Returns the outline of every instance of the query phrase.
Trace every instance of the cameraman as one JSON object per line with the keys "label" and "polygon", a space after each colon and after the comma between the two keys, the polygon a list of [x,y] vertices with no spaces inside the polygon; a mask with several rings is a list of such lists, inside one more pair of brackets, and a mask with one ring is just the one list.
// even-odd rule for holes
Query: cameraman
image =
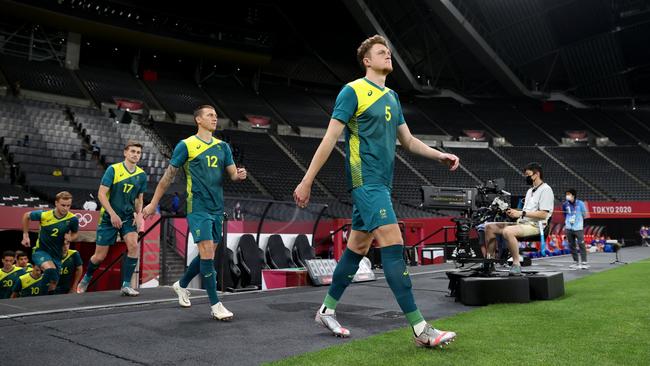
{"label": "cameraman", "polygon": [[552,214],[554,206],[554,195],[551,187],[547,184],[543,182],[543,173],[541,165],[532,161],[524,169],[526,183],[532,187],[527,192],[522,210],[512,209],[507,209],[506,214],[512,219],[517,219],[516,223],[510,222],[500,222],[488,223],[486,226],[486,239],[488,258],[494,258],[495,253],[496,235],[502,235],[506,241],[513,259],[513,264],[509,272],[510,275],[518,276],[522,275],[521,271],[519,250],[517,237],[531,236],[540,234],[539,222],[544,228]]}

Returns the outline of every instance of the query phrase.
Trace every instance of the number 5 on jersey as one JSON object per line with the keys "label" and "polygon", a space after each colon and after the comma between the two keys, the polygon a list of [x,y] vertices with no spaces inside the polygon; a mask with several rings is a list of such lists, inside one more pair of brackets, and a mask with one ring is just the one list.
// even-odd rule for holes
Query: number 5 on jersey
{"label": "number 5 on jersey", "polygon": [[385,118],[387,122],[391,120],[392,116],[391,111],[391,107],[387,105],[385,107]]}

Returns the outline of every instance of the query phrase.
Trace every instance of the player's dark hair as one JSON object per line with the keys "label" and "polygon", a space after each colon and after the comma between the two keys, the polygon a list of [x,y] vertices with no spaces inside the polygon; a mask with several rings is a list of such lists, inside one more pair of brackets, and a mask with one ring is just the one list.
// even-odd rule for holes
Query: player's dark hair
{"label": "player's dark hair", "polygon": [[17,250],[15,253],[15,255],[16,259],[21,257],[28,256],[25,252],[21,250]]}
{"label": "player's dark hair", "polygon": [[380,35],[375,35],[363,41],[357,50],[357,59],[361,67],[365,70],[366,68],[364,65],[363,60],[367,55],[373,45],[377,44],[381,44],[388,47],[386,39]]}
{"label": "player's dark hair", "polygon": [[143,145],[141,142],[133,140],[129,140],[125,146],[124,151],[128,150],[131,147],[138,147],[142,150],[143,149]]}
{"label": "player's dark hair", "polygon": [[2,258],[8,257],[8,256],[13,258],[14,256],[15,258],[15,252],[14,252],[10,250],[6,250],[8,251],[4,251],[2,255]]}

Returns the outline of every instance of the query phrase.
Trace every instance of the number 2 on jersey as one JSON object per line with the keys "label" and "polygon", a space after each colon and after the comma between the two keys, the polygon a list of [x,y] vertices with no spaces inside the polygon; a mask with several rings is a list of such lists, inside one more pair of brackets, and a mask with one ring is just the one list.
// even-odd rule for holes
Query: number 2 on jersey
{"label": "number 2 on jersey", "polygon": [[219,167],[218,166],[217,164],[218,162],[218,157],[213,155],[207,155],[206,157],[208,165],[208,167],[215,168]]}

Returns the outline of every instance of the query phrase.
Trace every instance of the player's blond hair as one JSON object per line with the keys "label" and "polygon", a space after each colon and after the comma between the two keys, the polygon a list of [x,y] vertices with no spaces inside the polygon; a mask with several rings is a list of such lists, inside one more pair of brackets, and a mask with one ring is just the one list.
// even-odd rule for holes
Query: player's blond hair
{"label": "player's blond hair", "polygon": [[60,200],[66,200],[70,199],[70,201],[73,197],[72,194],[66,191],[62,191],[58,193],[57,194],[55,197],[55,202],[57,202]]}
{"label": "player's blond hair", "polygon": [[357,50],[357,59],[361,67],[365,70],[365,66],[364,65],[363,60],[367,55],[373,45],[378,44],[384,45],[384,46],[388,47],[387,41],[383,36],[379,35],[375,35],[368,38],[361,43]]}

